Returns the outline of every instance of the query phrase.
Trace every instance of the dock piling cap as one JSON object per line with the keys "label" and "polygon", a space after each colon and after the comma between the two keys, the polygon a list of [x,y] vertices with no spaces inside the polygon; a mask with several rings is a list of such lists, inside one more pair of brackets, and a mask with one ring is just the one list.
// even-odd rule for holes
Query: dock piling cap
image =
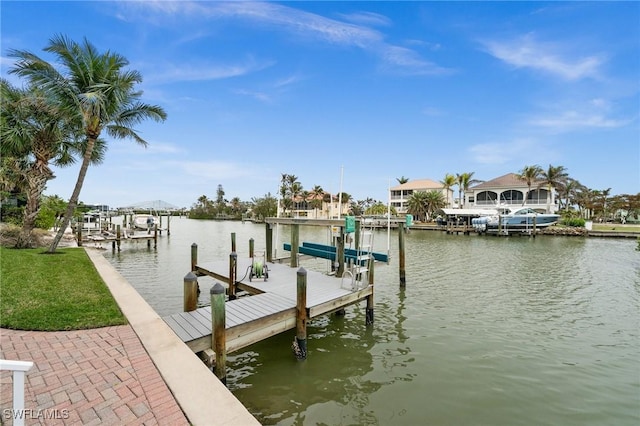
{"label": "dock piling cap", "polygon": [[185,281],[191,282],[192,281],[197,281],[197,276],[191,271],[185,275],[184,280]]}
{"label": "dock piling cap", "polygon": [[221,294],[225,292],[225,290],[223,286],[220,283],[216,282],[216,283],[210,290],[210,294]]}

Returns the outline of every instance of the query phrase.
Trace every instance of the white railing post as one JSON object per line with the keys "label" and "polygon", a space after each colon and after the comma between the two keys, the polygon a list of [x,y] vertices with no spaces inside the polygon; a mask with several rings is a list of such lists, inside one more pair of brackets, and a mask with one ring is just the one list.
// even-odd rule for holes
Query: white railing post
{"label": "white railing post", "polygon": [[33,365],[33,362],[27,361],[16,361],[0,359],[0,370],[8,370],[13,372],[13,407],[12,416],[14,420],[13,424],[16,426],[23,426],[25,421],[25,400],[24,393],[25,373],[31,369]]}

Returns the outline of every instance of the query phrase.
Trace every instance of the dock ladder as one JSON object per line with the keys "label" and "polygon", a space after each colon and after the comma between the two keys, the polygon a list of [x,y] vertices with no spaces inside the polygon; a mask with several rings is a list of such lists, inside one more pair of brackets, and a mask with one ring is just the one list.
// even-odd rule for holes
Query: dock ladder
{"label": "dock ladder", "polygon": [[370,262],[375,261],[372,254],[373,246],[374,230],[372,225],[361,224],[358,234],[360,238],[356,238],[356,248],[354,261],[350,265],[344,272],[342,276],[341,287],[356,291],[365,288],[369,285],[369,278]]}

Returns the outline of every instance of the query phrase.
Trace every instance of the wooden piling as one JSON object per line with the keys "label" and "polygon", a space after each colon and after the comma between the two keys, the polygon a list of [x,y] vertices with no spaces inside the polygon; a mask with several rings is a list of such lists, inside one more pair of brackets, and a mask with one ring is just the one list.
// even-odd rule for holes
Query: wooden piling
{"label": "wooden piling", "polygon": [[[372,288],[371,294],[367,296],[366,303],[366,307],[365,324],[368,326],[373,324],[374,320],[374,293]],[[368,263],[368,284],[372,287],[374,284],[374,268],[375,260],[371,254]]]}
{"label": "wooden piling", "polygon": [[156,223],[154,226],[154,248],[157,248],[158,236],[158,226]]}
{"label": "wooden piling", "polygon": [[116,237],[117,251],[120,252],[121,248],[121,244],[122,232],[121,225],[117,225],[116,230]]}
{"label": "wooden piling", "polygon": [[266,222],[265,226],[266,226],[265,230],[266,234],[265,236],[266,246],[266,254],[267,262],[272,262],[273,260],[273,230],[270,224]]}
{"label": "wooden piling", "polygon": [[232,252],[229,257],[229,286],[228,288],[229,300],[234,300],[237,298],[236,293],[237,265],[237,253]]}
{"label": "wooden piling", "polygon": [[196,243],[191,244],[191,268],[190,270],[195,272],[198,259],[198,247]]}
{"label": "wooden piling", "polygon": [[296,317],[296,329],[295,352],[297,359],[306,359],[307,355],[307,310],[306,306],[307,272],[302,266],[297,272],[297,294]]}
{"label": "wooden piling", "polygon": [[342,277],[344,273],[345,267],[345,244],[344,231],[344,227],[340,226],[339,236],[336,240],[337,245],[336,250],[336,254],[337,258],[338,266],[336,273],[336,277]]}
{"label": "wooden piling", "polygon": [[405,255],[405,240],[404,236],[405,232],[404,227],[404,223],[398,223],[399,248],[399,273],[400,287],[403,288],[406,286]]}
{"label": "wooden piling", "polygon": [[236,246],[236,234],[237,233],[233,232],[231,234],[231,251],[237,253]]}
{"label": "wooden piling", "polygon": [[298,267],[298,261],[299,239],[299,224],[292,224],[291,227],[291,254],[290,267]]}
{"label": "wooden piling", "polygon": [[254,239],[252,238],[250,238],[249,243],[249,257],[252,258],[254,257]]}
{"label": "wooden piling", "polygon": [[196,275],[192,272],[188,272],[184,278],[183,283],[183,311],[188,312],[193,311],[197,309],[198,293],[198,283]]}
{"label": "wooden piling", "polygon": [[226,323],[225,300],[224,287],[219,283],[217,283],[210,289],[212,324],[212,341],[211,346],[215,353],[215,357],[216,361],[214,371],[219,380],[226,385]]}
{"label": "wooden piling", "polygon": [[170,227],[171,215],[168,215],[167,218],[167,236],[171,235],[170,234]]}

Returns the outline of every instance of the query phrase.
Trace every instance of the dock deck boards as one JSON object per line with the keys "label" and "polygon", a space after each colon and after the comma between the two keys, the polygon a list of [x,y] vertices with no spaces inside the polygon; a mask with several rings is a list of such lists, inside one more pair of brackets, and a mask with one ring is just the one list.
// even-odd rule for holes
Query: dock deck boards
{"label": "dock deck boards", "polygon": [[[254,278],[250,281],[247,272],[251,264],[251,259],[238,259],[237,274],[238,288],[246,291],[252,295],[227,301],[225,305],[226,315],[227,353],[242,348],[260,340],[295,327],[296,316],[297,268],[275,263],[267,263],[269,278],[266,280]],[[341,279],[313,271],[307,271],[307,307],[309,318],[327,313],[364,299],[374,291],[371,285],[356,291],[341,287]],[[211,307],[203,307],[191,312],[173,314],[163,318],[169,326],[195,353],[211,347]],[[227,283],[229,264],[228,260],[203,264],[196,267],[197,273],[211,276]]]}

